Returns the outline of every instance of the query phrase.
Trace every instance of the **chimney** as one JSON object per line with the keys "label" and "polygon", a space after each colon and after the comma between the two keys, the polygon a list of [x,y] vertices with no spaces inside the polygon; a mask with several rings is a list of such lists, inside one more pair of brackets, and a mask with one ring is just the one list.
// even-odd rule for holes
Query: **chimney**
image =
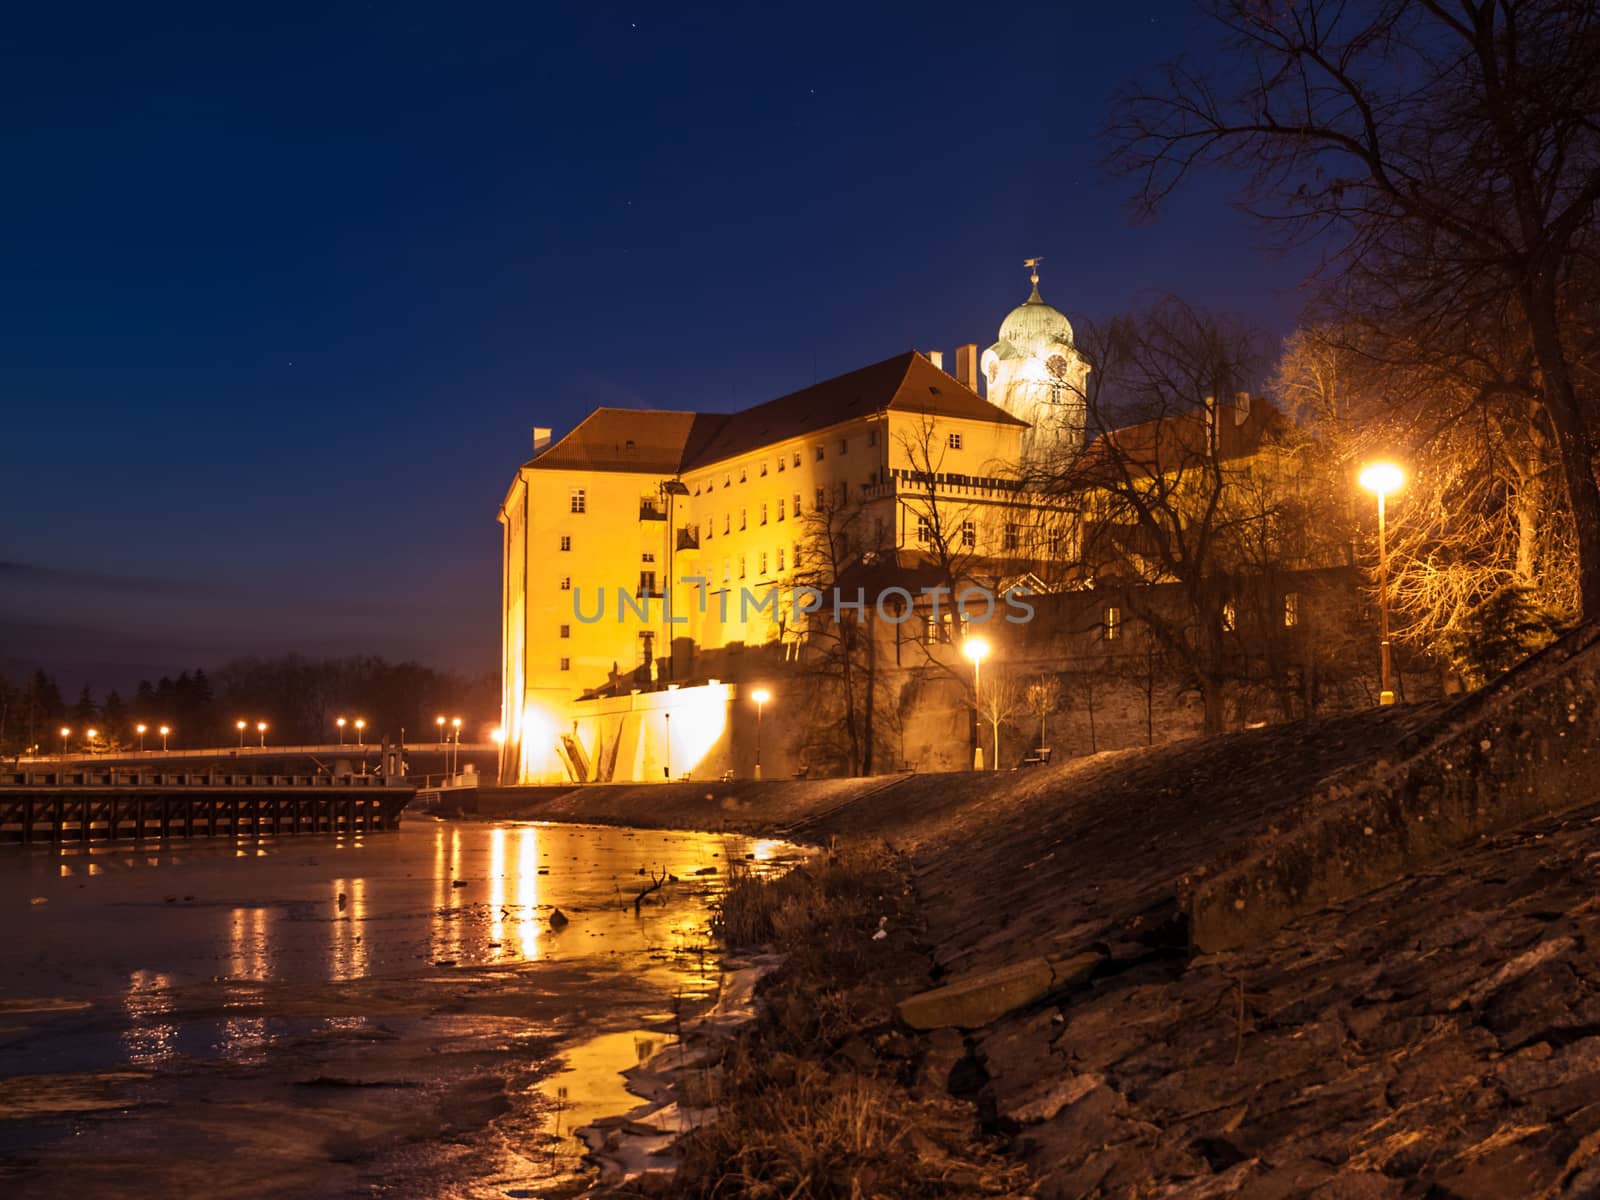
{"label": "chimney", "polygon": [[536,453],[547,447],[551,441],[552,431],[550,427],[533,427],[533,448]]}
{"label": "chimney", "polygon": [[926,356],[933,366],[941,370],[943,369],[943,356],[942,351],[933,350],[927,352]]}
{"label": "chimney", "polygon": [[979,390],[978,379],[978,352],[976,344],[965,344],[956,349],[956,379],[976,394]]}

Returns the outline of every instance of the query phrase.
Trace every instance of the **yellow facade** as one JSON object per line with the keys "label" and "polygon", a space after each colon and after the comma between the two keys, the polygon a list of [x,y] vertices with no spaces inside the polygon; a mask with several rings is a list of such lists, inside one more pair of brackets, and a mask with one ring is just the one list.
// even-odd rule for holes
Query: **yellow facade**
{"label": "yellow facade", "polygon": [[791,590],[800,577],[814,580],[818,513],[849,513],[853,529],[879,552],[925,550],[930,509],[965,535],[974,554],[1000,553],[1017,522],[1014,478],[1026,425],[982,400],[920,355],[906,355],[755,409],[725,416],[602,410],[519,469],[500,512],[504,538],[503,781],[528,783],[597,778],[660,778],[673,745],[673,773],[705,772],[736,758],[724,740],[737,692],[696,672],[697,656],[736,645],[761,646],[795,634]]}

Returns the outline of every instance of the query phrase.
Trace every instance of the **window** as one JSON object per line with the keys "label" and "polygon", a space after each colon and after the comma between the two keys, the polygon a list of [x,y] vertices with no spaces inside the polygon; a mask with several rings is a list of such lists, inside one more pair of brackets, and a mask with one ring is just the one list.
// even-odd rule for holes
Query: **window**
{"label": "window", "polygon": [[724,518],[724,535],[728,534],[730,530],[731,515],[725,513]]}
{"label": "window", "polygon": [[731,475],[725,475],[723,488],[727,488],[731,486]]}
{"label": "window", "polygon": [[781,474],[786,468],[786,456],[779,454],[777,461],[777,469]]}
{"label": "window", "polygon": [[636,453],[636,444],[634,440],[629,439],[625,441],[624,449],[625,453],[630,455]]}
{"label": "window", "polygon": [[741,579],[746,578],[746,556],[741,554],[738,559],[738,574]]}
{"label": "window", "polygon": [[815,509],[819,511],[827,508],[827,493],[825,488],[819,487],[816,490],[815,505]]}
{"label": "window", "polygon": [[714,519],[706,521],[703,527],[704,531],[703,535],[706,540],[711,540],[714,535]]}
{"label": "window", "polygon": [[1296,627],[1299,623],[1299,603],[1300,599],[1298,593],[1290,592],[1285,595],[1283,617],[1284,626],[1289,628]]}
{"label": "window", "polygon": [[571,628],[570,624],[563,624],[559,626],[559,637],[565,639],[571,637]]}
{"label": "window", "polygon": [[786,501],[780,498],[777,502],[776,520],[782,522],[785,518],[785,511]]}
{"label": "window", "polygon": [[849,501],[848,490],[848,483],[844,481],[840,481],[838,485],[838,503],[841,508],[846,507]]}
{"label": "window", "polygon": [[645,597],[657,595],[656,572],[641,570],[639,577],[639,595]]}
{"label": "window", "polygon": [[849,443],[847,438],[841,438],[839,444],[839,453],[842,455],[848,453],[848,447]]}
{"label": "window", "polygon": [[559,659],[559,669],[562,671],[569,671],[571,668],[571,659],[567,657],[563,657]]}
{"label": "window", "polygon": [[748,468],[742,467],[740,471],[740,482],[743,483],[747,482],[748,476]]}
{"label": "window", "polygon": [[952,432],[948,434],[947,443],[949,449],[958,450],[962,449],[962,434],[958,432]]}
{"label": "window", "polygon": [[802,453],[798,450],[793,453],[793,466],[799,468],[802,464]]}
{"label": "window", "polygon": [[800,493],[793,494],[793,511],[797,517],[802,513],[801,497]]}
{"label": "window", "polygon": [[1103,633],[1105,641],[1114,641],[1119,639],[1122,621],[1119,607],[1106,607],[1104,616]]}
{"label": "window", "polygon": [[815,448],[815,461],[823,461],[825,458],[825,447],[821,445],[817,445]]}
{"label": "window", "polygon": [[1005,528],[1004,546],[1006,550],[1017,550],[1020,545],[1020,527],[1015,524],[1007,524]]}
{"label": "window", "polygon": [[963,520],[961,528],[961,545],[966,548],[974,548],[976,543],[976,534],[974,520]]}
{"label": "window", "polygon": [[586,489],[574,487],[569,490],[569,511],[574,514],[582,514],[586,512]]}
{"label": "window", "polygon": [[747,527],[747,509],[741,507],[740,514],[740,529],[744,531]]}
{"label": "window", "polygon": [[795,544],[792,548],[791,559],[794,568],[798,569],[801,565],[801,550],[799,545]]}
{"label": "window", "polygon": [[780,546],[776,551],[776,570],[780,573],[784,571],[785,567],[785,550]]}
{"label": "window", "polygon": [[765,525],[768,523],[768,505],[765,501],[760,506],[760,524]]}
{"label": "window", "polygon": [[768,575],[768,552],[762,551],[759,556],[759,571],[762,576]]}
{"label": "window", "polygon": [[571,551],[572,540],[570,535],[561,535],[559,541],[559,549],[563,552]]}
{"label": "window", "polygon": [[926,544],[932,541],[932,527],[928,518],[920,515],[917,519],[917,540],[921,543]]}
{"label": "window", "polygon": [[731,559],[724,557],[722,577],[724,583],[730,582],[731,576]]}
{"label": "window", "polygon": [[1224,632],[1233,632],[1236,627],[1236,612],[1234,604],[1230,601],[1224,604],[1221,614],[1221,627]]}
{"label": "window", "polygon": [[563,591],[570,591],[572,586],[571,576],[565,576],[560,579],[559,589]]}
{"label": "window", "polygon": [[1047,553],[1050,558],[1060,558],[1064,544],[1064,533],[1058,529],[1051,529],[1047,535]]}
{"label": "window", "polygon": [[867,444],[870,448],[877,444],[877,432],[875,428],[867,432]]}
{"label": "window", "polygon": [[646,551],[647,552],[642,552],[641,561],[647,563],[654,563],[656,559],[654,552]]}

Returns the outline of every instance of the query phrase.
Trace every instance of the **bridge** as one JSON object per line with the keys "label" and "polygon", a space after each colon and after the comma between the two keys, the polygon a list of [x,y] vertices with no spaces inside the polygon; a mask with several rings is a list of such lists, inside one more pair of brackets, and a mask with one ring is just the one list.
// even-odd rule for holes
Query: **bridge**
{"label": "bridge", "polygon": [[[195,749],[118,750],[105,752],[26,755],[0,761],[22,766],[149,764],[222,760],[233,761],[301,758],[374,760],[384,748],[378,744],[346,743],[303,745],[246,745]],[[407,759],[459,756],[463,762],[480,762],[485,755],[493,762],[498,760],[499,746],[492,742],[434,742],[406,743],[397,747]]]}
{"label": "bridge", "polygon": [[398,828],[401,812],[417,790],[401,779],[373,774],[282,775],[209,770],[173,771],[133,768],[62,768],[54,770],[0,769],[0,842],[90,843],[96,841],[214,837],[258,839],[302,834],[348,834],[373,833]]}

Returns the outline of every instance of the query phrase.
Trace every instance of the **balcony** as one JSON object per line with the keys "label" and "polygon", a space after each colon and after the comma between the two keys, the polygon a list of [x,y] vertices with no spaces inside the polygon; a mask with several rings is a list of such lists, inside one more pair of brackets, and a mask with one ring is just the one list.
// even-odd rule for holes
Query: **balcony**
{"label": "balcony", "polygon": [[698,529],[689,527],[682,527],[677,530],[676,536],[675,549],[679,551],[698,549],[700,544]]}
{"label": "balcony", "polygon": [[640,504],[639,519],[643,521],[665,521],[667,517],[666,510],[659,502],[652,500],[641,500]]}

